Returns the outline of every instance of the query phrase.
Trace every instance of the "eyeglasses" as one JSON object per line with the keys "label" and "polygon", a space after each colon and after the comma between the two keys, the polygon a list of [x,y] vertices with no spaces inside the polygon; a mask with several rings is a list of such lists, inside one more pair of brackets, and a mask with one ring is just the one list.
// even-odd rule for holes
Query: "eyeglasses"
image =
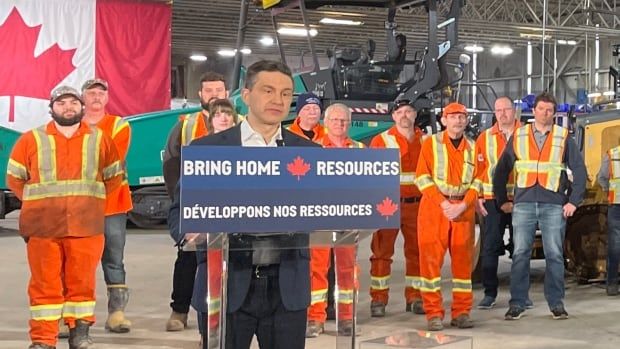
{"label": "eyeglasses", "polygon": [[327,120],[335,124],[346,124],[350,123],[350,120],[348,119],[342,119],[328,118]]}

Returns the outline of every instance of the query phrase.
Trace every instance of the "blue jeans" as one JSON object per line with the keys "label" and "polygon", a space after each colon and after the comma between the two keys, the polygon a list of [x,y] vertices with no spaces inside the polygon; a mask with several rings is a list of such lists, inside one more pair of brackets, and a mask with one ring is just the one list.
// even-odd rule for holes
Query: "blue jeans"
{"label": "blue jeans", "polygon": [[607,285],[618,284],[618,270],[620,259],[620,204],[609,205],[608,212],[608,239],[607,243],[608,248],[607,265]]}
{"label": "blue jeans", "polygon": [[546,264],[544,283],[544,294],[550,309],[563,305],[564,291],[564,268],[563,245],[565,234],[566,220],[563,216],[563,205],[534,202],[522,202],[514,205],[513,212],[514,244],[514,251],[512,261],[510,286],[511,296],[510,305],[524,308],[530,285],[530,262],[532,247],[535,236],[537,222],[542,234],[543,246]]}
{"label": "blue jeans", "polygon": [[124,250],[126,238],[126,227],[127,215],[123,213],[107,216],[105,218],[105,245],[102,260],[102,267],[104,274],[106,285],[124,285],[126,274],[123,261],[124,257]]}

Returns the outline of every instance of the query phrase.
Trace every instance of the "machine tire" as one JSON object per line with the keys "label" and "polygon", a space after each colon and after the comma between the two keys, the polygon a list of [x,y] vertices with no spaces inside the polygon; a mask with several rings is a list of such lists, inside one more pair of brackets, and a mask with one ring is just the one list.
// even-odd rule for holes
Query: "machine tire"
{"label": "machine tire", "polygon": [[166,229],[167,225],[165,219],[156,219],[146,216],[134,213],[130,211],[128,214],[129,221],[137,227],[143,229]]}
{"label": "machine tire", "polygon": [[564,247],[565,263],[567,270],[574,275],[578,283],[583,284],[596,280],[604,280],[606,272],[607,242],[607,205],[589,205],[580,207],[575,213],[576,214],[567,221],[566,235]]}

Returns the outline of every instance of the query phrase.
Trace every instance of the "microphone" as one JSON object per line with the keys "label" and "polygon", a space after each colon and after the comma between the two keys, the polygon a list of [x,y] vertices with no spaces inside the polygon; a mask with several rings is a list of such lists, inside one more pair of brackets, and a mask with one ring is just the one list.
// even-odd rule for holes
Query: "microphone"
{"label": "microphone", "polygon": [[281,147],[285,146],[285,143],[283,139],[276,139],[276,141],[277,147]]}

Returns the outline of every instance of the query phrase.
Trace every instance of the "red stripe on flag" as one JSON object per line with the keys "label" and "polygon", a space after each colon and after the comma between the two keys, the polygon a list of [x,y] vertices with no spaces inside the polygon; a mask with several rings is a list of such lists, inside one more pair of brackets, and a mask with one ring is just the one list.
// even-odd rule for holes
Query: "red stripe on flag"
{"label": "red stripe on flag", "polygon": [[170,108],[171,31],[171,6],[166,4],[128,0],[97,0],[96,11],[96,31],[95,72],[96,76],[107,80],[109,84],[109,100],[107,111],[114,114],[129,115]]}

